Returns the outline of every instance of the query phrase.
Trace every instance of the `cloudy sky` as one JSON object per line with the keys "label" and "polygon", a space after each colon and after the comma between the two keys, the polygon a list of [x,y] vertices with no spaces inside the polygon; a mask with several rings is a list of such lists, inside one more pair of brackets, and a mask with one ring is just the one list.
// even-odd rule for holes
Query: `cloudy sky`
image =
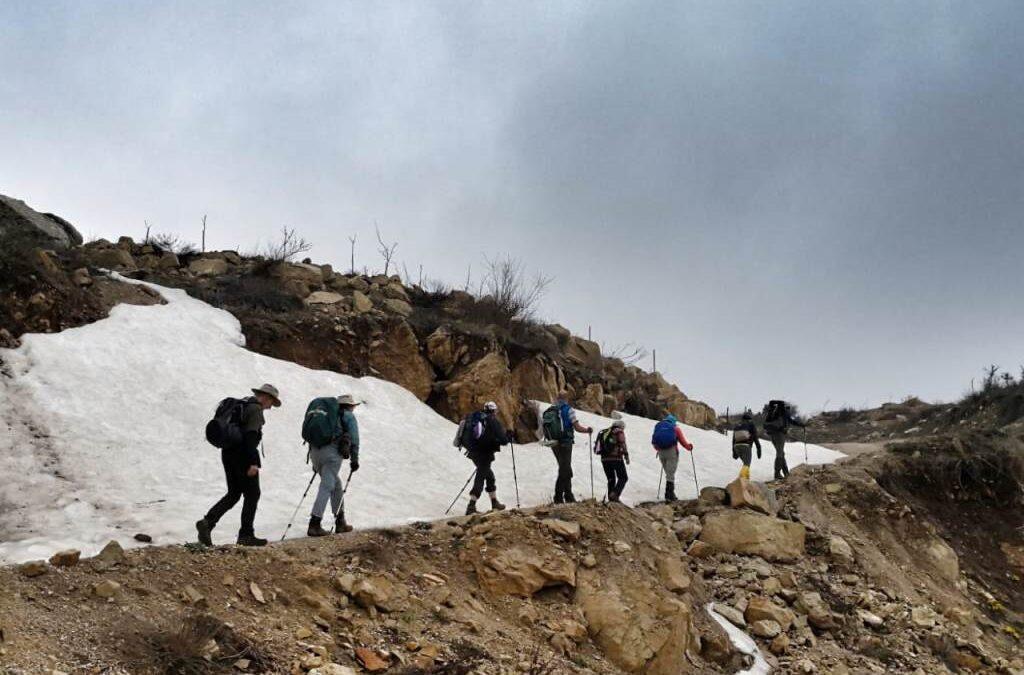
{"label": "cloudy sky", "polygon": [[1024,244],[1024,2],[977,2],[594,2],[58,2],[12,0],[0,5],[0,191],[66,217],[88,236],[143,235],[143,222],[197,241],[201,216],[208,214],[210,246],[252,249],[287,224],[315,243],[313,258],[346,268],[353,234],[358,266],[379,267],[373,224],[399,244],[396,256],[412,272],[461,284],[489,256],[509,254],[555,279],[542,314],[613,348],[630,341],[658,351],[658,367],[692,396],[732,409],[783,396],[807,409],[870,404],[915,393],[929,399],[954,399],[989,362],[1017,370],[1024,361],[1021,261]]}

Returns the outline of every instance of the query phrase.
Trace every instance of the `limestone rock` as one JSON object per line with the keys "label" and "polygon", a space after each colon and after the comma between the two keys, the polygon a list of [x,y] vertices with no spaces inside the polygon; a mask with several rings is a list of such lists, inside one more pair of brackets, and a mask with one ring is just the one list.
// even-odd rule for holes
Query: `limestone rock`
{"label": "limestone rock", "polygon": [[221,258],[199,258],[190,263],[188,269],[198,276],[219,276],[225,274],[229,268],[227,261]]}
{"label": "limestone rock", "polygon": [[383,303],[384,308],[388,311],[399,315],[403,317],[407,317],[411,315],[413,311],[412,306],[407,302],[402,300],[391,298],[386,298]]}
{"label": "limestone rock", "polygon": [[737,627],[744,628],[747,624],[743,613],[733,606],[716,602],[713,606],[714,611],[721,616]]}
{"label": "limestone rock", "polygon": [[676,521],[672,525],[672,529],[679,541],[684,544],[688,544],[698,537],[702,529],[700,519],[697,515],[692,515]]}
{"label": "limestone rock", "polygon": [[385,576],[377,575],[377,576],[364,578],[357,581],[352,588],[352,595],[357,604],[365,609],[376,608],[386,611],[392,610],[392,601],[395,595],[395,589],[389,580]]}
{"label": "limestone rock", "polygon": [[512,595],[528,597],[546,587],[563,585],[576,586],[576,565],[567,555],[554,547],[542,552],[525,547],[516,547],[495,551],[489,550],[474,561],[478,577],[482,586],[494,595]]}
{"label": "limestone rock", "polygon": [[341,303],[345,298],[341,294],[329,291],[315,291],[308,296],[305,300],[306,305],[331,305]]}
{"label": "limestone rock", "polygon": [[851,565],[854,561],[854,556],[853,549],[846,540],[836,534],[829,537],[829,554],[832,560],[837,563],[843,565]]}
{"label": "limestone rock", "polygon": [[521,398],[550,402],[555,400],[559,392],[565,385],[565,379],[564,374],[559,366],[543,355],[537,355],[520,362],[512,371],[513,386]]}
{"label": "limestone rock", "polygon": [[514,396],[512,389],[512,380],[506,356],[499,352],[491,352],[472,364],[449,383],[444,392],[448,409],[454,418],[461,418],[473,411],[478,410],[488,401],[494,401],[498,406],[498,415],[506,428],[513,428],[520,406],[518,398]]}
{"label": "limestone rock", "polygon": [[927,559],[943,579],[953,582],[958,581],[960,572],[958,555],[945,541],[936,537],[929,543],[924,552]]}
{"label": "limestone rock", "polygon": [[698,498],[698,502],[703,505],[710,506],[717,506],[725,504],[728,494],[723,488],[710,486],[701,489]]}
{"label": "limestone rock", "polygon": [[682,563],[678,555],[664,555],[657,559],[657,566],[659,578],[667,590],[676,593],[681,593],[685,592],[690,588],[691,580],[689,575]]}
{"label": "limestone rock", "polygon": [[729,496],[729,504],[734,508],[748,508],[773,517],[777,513],[778,507],[774,492],[762,484],[753,482],[741,477],[728,484],[726,490]]}
{"label": "limestone rock", "polygon": [[124,250],[117,248],[86,248],[86,258],[92,266],[104,269],[119,270],[135,270],[137,267],[134,259],[130,253]]}
{"label": "limestone rock", "polygon": [[46,562],[41,560],[36,560],[21,564],[18,568],[19,572],[24,576],[29,578],[41,576],[49,571],[49,568]]}
{"label": "limestone rock", "polygon": [[757,596],[750,598],[744,615],[747,622],[752,623],[763,620],[771,620],[778,624],[782,631],[787,631],[795,619],[793,612],[787,608],[777,605],[768,598]]}
{"label": "limestone rock", "polygon": [[699,539],[695,539],[687,549],[686,554],[690,557],[699,559],[708,557],[714,553],[714,548],[707,543]]}
{"label": "limestone rock", "polygon": [[81,552],[75,548],[56,552],[49,560],[50,564],[55,567],[71,567],[77,565],[81,556]]}
{"label": "limestone rock", "polygon": [[370,311],[373,309],[374,305],[371,299],[361,291],[355,290],[352,295],[353,304],[353,308],[357,313],[362,314]]}
{"label": "limestone rock", "polygon": [[413,330],[406,322],[402,321],[389,327],[381,337],[380,342],[370,353],[370,365],[380,373],[381,377],[406,388],[422,401],[426,400],[431,392],[434,376],[433,370],[419,350],[419,343]]}
{"label": "limestone rock", "polygon": [[121,592],[121,585],[115,581],[107,579],[93,585],[93,594],[101,598],[107,599],[116,597]]}
{"label": "limestone rock", "polygon": [[784,633],[775,637],[770,644],[769,649],[771,653],[777,656],[784,655],[789,651],[790,643],[789,637]]}
{"label": "limestone rock", "polygon": [[579,523],[557,519],[546,519],[541,522],[555,534],[570,541],[578,541],[581,536],[581,527]]}
{"label": "limestone rock", "polygon": [[102,567],[120,564],[125,562],[126,558],[123,547],[115,540],[110,540],[92,560],[97,563]]}
{"label": "limestone rock", "polygon": [[718,551],[726,553],[736,553],[759,556],[772,561],[792,561],[803,555],[805,548],[806,529],[802,524],[782,520],[747,510],[712,511],[705,516],[700,539]]}
{"label": "limestone rock", "polygon": [[270,276],[279,280],[283,283],[292,282],[306,287],[307,291],[320,287],[323,282],[323,273],[320,267],[312,264],[283,262],[279,262],[271,266],[269,272]]}
{"label": "limestone rock", "polygon": [[334,663],[327,663],[319,667],[309,671],[309,675],[357,675],[356,671],[350,667],[341,665]]}
{"label": "limestone rock", "polygon": [[911,622],[916,626],[923,628],[933,628],[938,622],[940,617],[932,608],[925,606],[919,606],[912,608],[910,615]]}
{"label": "limestone rock", "polygon": [[797,611],[807,616],[808,623],[812,626],[821,630],[830,630],[836,627],[836,622],[828,605],[817,592],[802,592],[798,596],[794,605]]}
{"label": "limestone rock", "polygon": [[750,624],[750,629],[752,634],[758,637],[769,639],[774,638],[781,634],[782,630],[779,624],[772,620],[760,620]]}

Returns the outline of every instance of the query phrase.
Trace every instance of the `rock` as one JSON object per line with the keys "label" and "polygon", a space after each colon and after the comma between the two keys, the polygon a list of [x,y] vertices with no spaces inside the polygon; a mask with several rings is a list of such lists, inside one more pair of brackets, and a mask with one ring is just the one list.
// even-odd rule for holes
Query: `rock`
{"label": "rock", "polygon": [[784,633],[775,637],[769,645],[769,649],[771,653],[778,656],[786,654],[789,650],[790,644],[790,638]]}
{"label": "rock", "polygon": [[794,664],[797,673],[809,674],[817,672],[816,666],[808,659],[801,659]]}
{"label": "rock", "polygon": [[55,567],[71,567],[77,565],[81,556],[81,552],[76,549],[68,549],[56,553],[49,559],[49,563]]}
{"label": "rock", "polygon": [[376,652],[370,649],[358,646],[355,650],[355,656],[360,665],[369,672],[381,672],[386,670],[391,666],[388,662],[383,660]]}
{"label": "rock", "polygon": [[341,665],[334,663],[327,663],[317,668],[309,671],[309,675],[357,675],[356,671],[350,667]]}
{"label": "rock", "polygon": [[514,428],[514,423],[520,409],[520,400],[513,394],[511,373],[508,366],[507,358],[503,352],[491,352],[471,364],[451,381],[444,390],[446,406],[454,418],[461,418],[473,411],[479,410],[486,401],[494,401],[498,406],[498,414],[506,429]]}
{"label": "rock", "polygon": [[182,593],[186,601],[190,604],[198,606],[205,605],[206,603],[206,597],[197,589],[191,585],[187,585],[182,589]]}
{"label": "rock", "polygon": [[550,402],[555,400],[560,390],[565,388],[565,377],[561,368],[544,355],[536,355],[519,363],[512,371],[512,381],[515,389],[521,397],[531,400],[536,400]]}
{"label": "rock", "polygon": [[579,523],[557,519],[545,519],[541,523],[555,534],[565,539],[572,541],[578,541],[581,536],[581,527]]}
{"label": "rock", "polygon": [[806,530],[802,524],[782,520],[747,510],[729,510],[709,512],[704,519],[699,541],[703,541],[719,552],[758,555],[766,560],[786,562],[795,560],[804,554]]}
{"label": "rock", "polygon": [[839,564],[848,566],[853,564],[855,558],[852,548],[846,540],[841,537],[833,534],[829,539],[829,555],[834,562]]}
{"label": "rock", "polygon": [[115,540],[110,540],[92,560],[94,563],[98,563],[99,567],[107,567],[123,563],[127,560],[123,547]]}
{"label": "rock", "polygon": [[448,327],[443,326],[438,328],[427,337],[425,343],[425,349],[428,360],[446,377],[451,375],[467,350],[465,346],[457,344]]}
{"label": "rock", "polygon": [[305,300],[306,305],[332,305],[342,302],[345,298],[339,293],[328,291],[315,291],[308,296]]}
{"label": "rock", "polygon": [[666,589],[674,593],[681,593],[685,592],[690,588],[691,580],[678,555],[663,555],[657,559],[657,567],[659,578]]}
{"label": "rock", "polygon": [[698,537],[702,529],[700,519],[697,515],[692,515],[676,521],[672,525],[672,529],[679,541],[684,544],[688,544]]}
{"label": "rock", "polygon": [[531,626],[540,621],[541,617],[539,610],[531,604],[526,604],[521,608],[517,614],[517,618],[523,625]]}
{"label": "rock", "polygon": [[408,317],[412,314],[413,310],[412,306],[407,302],[402,300],[391,298],[386,298],[383,302],[383,307],[388,311],[399,315],[403,317]]}
{"label": "rock", "polygon": [[794,606],[797,611],[807,616],[807,620],[810,625],[821,630],[832,630],[837,626],[829,606],[823,600],[818,592],[801,592],[797,597]]}
{"label": "rock", "polygon": [[88,269],[83,267],[75,270],[72,275],[72,282],[76,285],[82,287],[88,286],[92,284],[93,280],[88,271]]}
{"label": "rock", "polygon": [[706,542],[696,539],[691,543],[686,552],[687,556],[699,559],[708,557],[714,553],[714,548]]}
{"label": "rock", "polygon": [[715,602],[713,606],[714,611],[721,616],[737,627],[744,628],[747,624],[743,613],[734,607],[726,604]]}
{"label": "rock", "polygon": [[175,253],[169,252],[164,252],[157,260],[155,266],[157,269],[164,270],[172,270],[180,267],[180,262],[178,257]]}
{"label": "rock", "polygon": [[354,290],[352,296],[353,304],[353,308],[357,313],[362,314],[371,311],[374,306],[369,297],[359,290]]}
{"label": "rock", "polygon": [[108,579],[94,584],[92,590],[94,595],[99,596],[97,597],[108,599],[116,597],[120,592],[121,586],[118,582]]}
{"label": "rock", "polygon": [[0,194],[0,236],[5,238],[22,235],[39,245],[61,249],[80,245],[84,242],[81,234],[67,221],[53,214],[37,212],[23,201]]}
{"label": "rock", "polygon": [[591,569],[597,566],[598,562],[596,558],[593,554],[588,553],[581,559],[580,563],[584,568]]}
{"label": "rock", "polygon": [[391,608],[391,602],[395,594],[394,587],[388,579],[380,574],[376,576],[363,578],[355,583],[352,589],[352,595],[357,604],[365,609],[376,608],[388,612]]}
{"label": "rock", "polygon": [[431,393],[434,379],[434,371],[427,359],[420,353],[419,343],[414,332],[409,324],[403,321],[389,327],[380,337],[380,344],[371,350],[369,362],[371,367],[380,373],[381,377],[406,388],[422,401],[426,401]]}
{"label": "rock", "polygon": [[309,628],[301,627],[295,630],[294,636],[296,640],[306,640],[313,636],[313,632]]}
{"label": "rock", "polygon": [[154,539],[150,535],[143,533],[138,533],[133,536],[133,540],[143,543],[152,543]]}
{"label": "rock", "polygon": [[925,556],[930,563],[943,579],[952,582],[959,580],[960,571],[958,555],[945,541],[936,537],[929,544],[924,550]]}
{"label": "rock", "polygon": [[603,370],[603,360],[601,356],[600,346],[596,342],[573,336],[563,348],[563,355],[569,359],[592,370],[595,370],[599,372]]}
{"label": "rock", "polygon": [[922,628],[931,628],[937,625],[940,617],[934,610],[926,606],[919,606],[912,608],[910,615],[911,622],[916,626]]}
{"label": "rock", "polygon": [[827,483],[824,487],[826,494],[834,495],[839,494],[842,490],[842,485],[838,483]]}
{"label": "rock", "polygon": [[18,570],[23,576],[31,578],[40,576],[48,572],[49,568],[46,562],[41,560],[34,560],[19,565]]}
{"label": "rock", "polygon": [[714,506],[725,505],[728,495],[724,488],[710,486],[701,489],[698,497],[698,501],[701,505],[708,506]]}
{"label": "rock", "polygon": [[102,248],[98,249],[90,248],[85,248],[85,254],[86,258],[92,266],[103,269],[118,270],[135,270],[137,267],[132,255],[127,251],[117,248]]}
{"label": "rock", "polygon": [[857,617],[866,625],[873,628],[881,628],[884,624],[884,619],[881,617],[865,610],[857,610]]}
{"label": "rock", "polygon": [[320,288],[323,282],[323,272],[319,266],[302,263],[278,262],[271,266],[269,270],[269,276],[278,279],[284,284],[290,284],[294,287],[305,287],[307,294],[310,290]]}
{"label": "rock", "polygon": [[576,564],[562,552],[554,547],[544,552],[540,552],[524,547],[515,546],[502,550],[489,550],[479,558],[475,559],[474,563],[481,586],[494,595],[513,595],[528,597],[546,587],[563,585],[576,586]]}
{"label": "rock", "polygon": [[632,546],[624,541],[615,541],[613,544],[613,549],[615,553],[620,554],[624,554],[628,553],[632,551]]}
{"label": "rock", "polygon": [[779,594],[782,590],[782,585],[778,578],[773,577],[769,577],[762,583],[762,589],[765,595],[772,596]]}
{"label": "rock", "polygon": [[198,276],[219,276],[227,273],[229,266],[227,261],[221,258],[199,258],[192,261],[188,267],[189,271]]}
{"label": "rock", "polygon": [[749,508],[764,514],[774,516],[777,512],[777,504],[774,493],[762,484],[753,482],[741,477],[728,484],[726,490],[729,496],[729,504],[734,508]]}
{"label": "rock", "polygon": [[750,632],[755,636],[767,639],[771,639],[779,636],[782,632],[780,625],[776,622],[772,620],[760,620],[750,624]]}
{"label": "rock", "polygon": [[577,643],[581,643],[587,638],[588,634],[587,628],[581,622],[569,619],[561,622],[563,633],[575,642]]}
{"label": "rock", "polygon": [[260,587],[254,582],[250,582],[249,586],[252,597],[260,604],[266,604],[266,600],[264,595]]}
{"label": "rock", "polygon": [[610,414],[610,410],[604,411],[604,391],[603,386],[599,383],[593,383],[586,386],[582,395],[577,397],[576,406],[580,409],[602,415]]}
{"label": "rock", "polygon": [[744,615],[747,623],[754,623],[763,620],[770,620],[779,625],[782,631],[788,631],[795,618],[793,612],[772,602],[769,598],[754,596],[749,599]]}

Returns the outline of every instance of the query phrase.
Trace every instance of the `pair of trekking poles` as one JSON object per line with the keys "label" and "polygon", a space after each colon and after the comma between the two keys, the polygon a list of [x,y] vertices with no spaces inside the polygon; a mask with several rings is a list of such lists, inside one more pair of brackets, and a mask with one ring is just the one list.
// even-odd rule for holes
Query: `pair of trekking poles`
{"label": "pair of trekking poles", "polygon": [[[700,490],[696,472],[695,460],[692,451],[688,451],[690,455],[697,497],[700,495]],[[665,475],[664,468],[662,468],[659,476],[659,480],[657,492],[657,498],[661,499],[661,489],[662,481]]]}
{"label": "pair of trekking poles", "polygon": [[[509,442],[512,458],[513,472],[516,500],[516,509],[521,508],[520,498],[519,493],[514,444]],[[453,500],[449,507],[445,511],[446,516],[450,513],[452,509],[477,474],[477,468],[470,475],[463,487]]]}
{"label": "pair of trekking poles", "polygon": [[[291,518],[288,523],[280,541],[284,541],[294,522],[301,507],[309,492],[314,481],[319,474],[315,470]],[[338,517],[344,509],[344,502],[354,471],[350,471],[342,491],[340,502],[338,509],[334,514],[334,522],[337,522]]]}

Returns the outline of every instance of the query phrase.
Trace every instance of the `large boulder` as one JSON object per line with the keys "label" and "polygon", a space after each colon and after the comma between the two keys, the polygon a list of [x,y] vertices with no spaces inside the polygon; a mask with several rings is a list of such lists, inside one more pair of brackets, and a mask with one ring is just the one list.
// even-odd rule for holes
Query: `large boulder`
{"label": "large boulder", "polygon": [[404,387],[414,394],[422,401],[426,401],[431,392],[434,376],[433,369],[420,352],[418,341],[414,332],[407,322],[401,321],[391,325],[370,349],[370,365],[381,377]]}
{"label": "large boulder", "polygon": [[578,337],[573,336],[565,345],[563,353],[569,360],[577,364],[599,372],[603,369],[603,360],[599,345],[595,342]]}
{"label": "large boulder", "polygon": [[740,477],[727,485],[726,490],[729,496],[729,504],[734,508],[748,508],[769,515],[776,515],[778,508],[777,500],[773,491],[761,483],[756,483]]}
{"label": "large boulder", "polygon": [[744,509],[716,511],[709,512],[704,518],[700,539],[719,552],[761,556],[767,560],[787,562],[795,560],[805,553],[806,528],[802,524],[783,520]]}
{"label": "large boulder", "polygon": [[586,386],[582,395],[577,398],[577,405],[580,409],[602,415],[607,415],[611,413],[611,410],[605,410],[605,400],[604,391],[602,385],[598,383],[594,383]]}
{"label": "large boulder", "polygon": [[509,548],[499,549],[488,548],[481,551],[479,557],[474,557],[473,562],[481,586],[493,595],[508,595],[529,597],[546,587],[567,585],[571,587],[576,585],[576,563],[559,548],[552,546],[544,551],[526,546],[514,546]]}
{"label": "large boulder", "polygon": [[549,402],[556,401],[559,391],[565,386],[565,377],[560,367],[545,356],[536,355],[519,363],[512,371],[513,386],[521,398]]}
{"label": "large boulder", "polygon": [[91,266],[103,269],[132,271],[137,268],[135,261],[131,254],[127,251],[120,248],[86,248],[86,258]]}
{"label": "large boulder", "polygon": [[198,276],[217,276],[225,274],[229,268],[228,262],[222,258],[208,257],[210,258],[201,258],[193,260],[187,269]]}
{"label": "large boulder", "polygon": [[455,368],[459,364],[467,350],[466,345],[457,343],[448,327],[444,326],[438,328],[426,338],[425,348],[427,357],[430,361],[443,375],[447,376],[454,372]]}
{"label": "large boulder", "polygon": [[520,403],[513,393],[512,378],[505,355],[500,352],[491,352],[470,365],[448,384],[444,391],[448,411],[454,418],[461,418],[473,411],[478,410],[488,401],[493,401],[498,405],[499,415],[506,428],[513,428],[519,411]]}
{"label": "large boulder", "polygon": [[925,557],[942,578],[948,581],[954,582],[958,580],[960,572],[958,555],[945,541],[936,537],[924,549]]}
{"label": "large boulder", "polygon": [[38,245],[50,248],[61,249],[80,245],[84,242],[81,234],[67,221],[53,214],[36,212],[23,201],[0,194],[0,237],[24,236]]}
{"label": "large boulder", "polygon": [[312,290],[319,289],[323,283],[323,271],[319,266],[302,263],[278,262],[271,267],[269,271],[270,276],[279,280],[285,286],[304,297]]}

